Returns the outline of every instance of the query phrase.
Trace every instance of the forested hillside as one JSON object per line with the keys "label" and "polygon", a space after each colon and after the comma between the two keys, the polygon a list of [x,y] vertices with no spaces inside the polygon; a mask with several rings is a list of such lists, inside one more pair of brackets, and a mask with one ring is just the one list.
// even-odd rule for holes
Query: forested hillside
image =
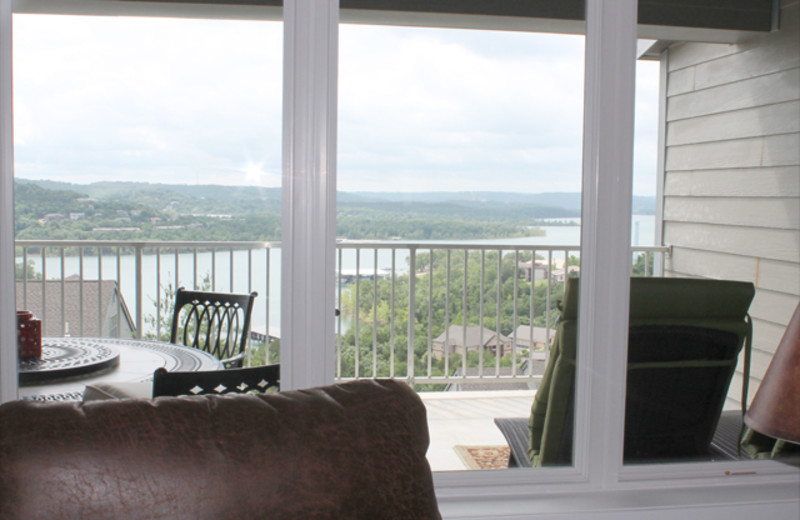
{"label": "forested hillside", "polygon": [[[15,184],[15,226],[17,239],[144,240],[187,240],[272,241],[280,240],[280,189],[274,188],[176,185],[121,182],[105,182],[82,185],[49,181],[18,180]],[[441,240],[537,236],[542,219],[579,217],[580,194],[453,193],[338,193],[337,235],[351,239],[374,239]]]}

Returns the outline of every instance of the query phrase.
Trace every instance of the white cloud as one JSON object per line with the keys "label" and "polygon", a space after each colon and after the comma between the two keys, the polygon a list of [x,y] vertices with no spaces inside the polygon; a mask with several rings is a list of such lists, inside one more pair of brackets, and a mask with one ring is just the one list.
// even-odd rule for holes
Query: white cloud
{"label": "white cloud", "polygon": [[[282,36],[280,22],[255,22],[27,15],[14,15],[16,174],[21,177],[87,182],[107,179],[280,185]],[[576,191],[580,189],[583,104],[583,38],[574,36],[478,31],[344,25],[340,27],[339,188],[343,190],[451,190]],[[637,107],[637,172],[646,170],[655,148],[655,128],[657,73],[649,71]],[[653,181],[637,174],[637,191],[653,193]]]}

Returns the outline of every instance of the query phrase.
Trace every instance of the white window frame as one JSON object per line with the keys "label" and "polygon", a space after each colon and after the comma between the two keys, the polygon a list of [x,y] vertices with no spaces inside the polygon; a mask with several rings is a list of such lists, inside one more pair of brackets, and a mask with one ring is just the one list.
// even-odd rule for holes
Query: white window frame
{"label": "white window frame", "polygon": [[[437,493],[444,518],[532,518],[543,517],[607,519],[630,518],[796,518],[800,512],[800,470],[771,461],[656,465],[622,467],[622,440],[624,409],[625,352],[604,350],[604,345],[625,344],[627,336],[630,211],[636,11],[636,0],[587,0],[587,35],[585,104],[582,257],[586,260],[582,269],[579,332],[581,346],[578,362],[574,467],[492,472],[448,472],[434,474]],[[335,206],[337,40],[339,13],[337,0],[285,0],[284,193],[283,203],[284,245],[284,265],[282,357],[287,356],[286,388],[297,388],[333,382],[333,261]],[[16,398],[16,361],[13,289],[13,180],[11,16],[17,6],[30,13],[33,5],[43,12],[82,11],[121,14],[162,7],[146,3],[85,0],[0,0],[0,255],[0,342],[0,402]],[[223,18],[272,18],[268,8],[247,8],[171,5],[158,12],[164,16],[176,12]]]}

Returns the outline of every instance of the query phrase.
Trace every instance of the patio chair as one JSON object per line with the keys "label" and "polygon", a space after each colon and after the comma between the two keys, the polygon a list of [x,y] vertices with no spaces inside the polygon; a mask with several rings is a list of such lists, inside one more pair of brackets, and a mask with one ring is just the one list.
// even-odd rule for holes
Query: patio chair
{"label": "patio chair", "polygon": [[[752,283],[698,279],[669,278],[632,278],[631,283],[627,386],[625,415],[624,462],[643,462],[688,460],[709,457],[711,444],[739,355],[745,345],[750,348],[751,324],[747,312],[755,292]],[[504,433],[512,449],[512,463],[536,466],[566,465],[572,462],[572,449],[575,365],[577,347],[578,279],[567,279],[563,300],[560,304],[561,316],[550,355],[526,425],[521,419],[495,419],[496,423]],[[527,435],[520,432],[521,425],[527,426]],[[521,446],[527,436],[528,446]],[[747,354],[745,372],[749,370]]]}
{"label": "patio chair", "polygon": [[257,292],[242,294],[189,291],[181,287],[176,291],[170,342],[193,347],[208,352],[221,360],[226,368],[241,368],[244,359],[246,343],[249,336],[252,308]]}
{"label": "patio chair", "polygon": [[272,365],[212,371],[169,372],[163,367],[157,369],[153,376],[152,397],[167,396],[239,393],[259,392],[264,393],[271,388],[280,389],[280,364]]}

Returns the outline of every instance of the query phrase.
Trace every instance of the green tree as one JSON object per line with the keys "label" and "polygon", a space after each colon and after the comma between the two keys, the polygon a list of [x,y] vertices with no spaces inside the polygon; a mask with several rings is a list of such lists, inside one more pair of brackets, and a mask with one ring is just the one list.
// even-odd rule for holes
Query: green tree
{"label": "green tree", "polygon": [[[529,324],[532,311],[535,326],[545,326],[549,302],[549,326],[553,325],[558,316],[556,303],[563,295],[563,285],[548,285],[546,280],[532,284],[524,279],[516,263],[531,260],[531,254],[487,252],[451,252],[438,250],[433,253],[421,253],[416,256],[414,332],[413,353],[414,373],[441,377],[461,365],[461,356],[450,356],[448,360],[433,359],[428,350],[431,341],[441,334],[448,325],[481,325],[492,331],[498,330],[497,313],[499,300],[500,333],[509,336],[516,326]],[[341,377],[353,377],[357,374],[361,377],[408,376],[408,318],[409,274],[402,274],[393,279],[362,280],[349,286],[342,295],[341,307],[343,319],[349,326],[341,338]],[[487,350],[483,354],[483,366],[495,366],[498,361],[493,353]],[[467,366],[478,366],[481,358],[478,352],[467,352]],[[513,356],[507,355],[499,360],[501,366],[510,366]]]}

